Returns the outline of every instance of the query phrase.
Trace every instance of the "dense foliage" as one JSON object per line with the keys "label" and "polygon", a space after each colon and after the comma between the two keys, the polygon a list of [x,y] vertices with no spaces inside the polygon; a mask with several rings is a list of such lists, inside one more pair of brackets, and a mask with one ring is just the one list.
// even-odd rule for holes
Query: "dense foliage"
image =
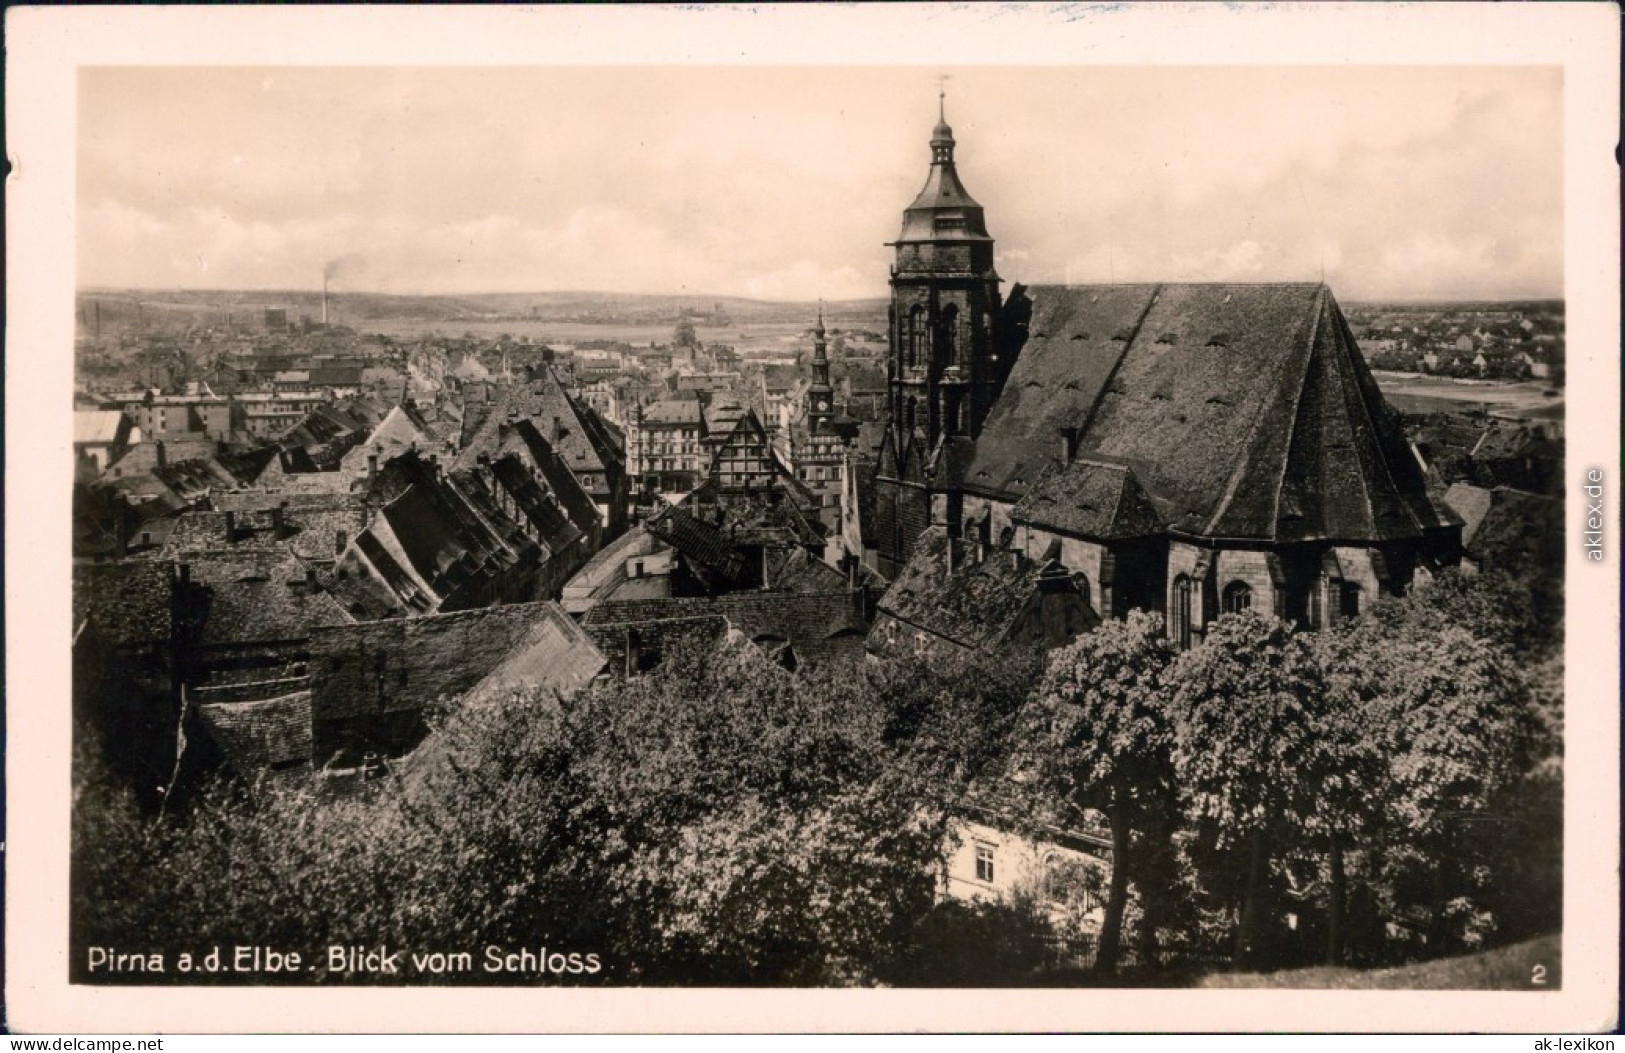
{"label": "dense foliage", "polygon": [[[1496,580],[1459,579],[1384,602],[1341,629],[1310,635],[1251,611],[1215,622],[1201,645],[1176,654],[1152,614],[1110,622],[1054,653],[906,660],[791,675],[742,642],[705,654],[679,651],[648,676],[597,683],[564,707],[545,699],[446,708],[424,749],[364,793],[319,793],[308,783],[246,785],[223,777],[166,814],[144,812],[87,748],[74,779],[74,945],[179,951],[251,945],[301,951],[313,966],[297,979],[388,982],[392,976],[352,974],[325,954],[330,945],[472,953],[465,970],[408,971],[406,983],[983,984],[1031,982],[1053,943],[1055,916],[1022,899],[997,905],[938,902],[952,816],[982,786],[1017,783],[1036,812],[1046,799],[1102,815],[1113,845],[1095,965],[1104,973],[1128,961],[1139,978],[1196,958],[1266,968],[1326,961],[1366,965],[1492,945],[1555,929],[1560,919],[1562,693],[1556,658],[1530,666],[1530,628]],[[596,955],[597,972],[490,971],[509,951]],[[191,973],[182,982],[263,978]]]}

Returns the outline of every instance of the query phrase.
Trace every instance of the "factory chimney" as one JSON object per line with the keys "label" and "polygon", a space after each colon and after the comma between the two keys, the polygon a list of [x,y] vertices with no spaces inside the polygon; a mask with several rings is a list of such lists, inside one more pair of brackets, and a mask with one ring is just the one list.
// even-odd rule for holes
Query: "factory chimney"
{"label": "factory chimney", "polygon": [[324,273],[322,290],[321,315],[321,322],[324,327],[328,325],[328,276]]}

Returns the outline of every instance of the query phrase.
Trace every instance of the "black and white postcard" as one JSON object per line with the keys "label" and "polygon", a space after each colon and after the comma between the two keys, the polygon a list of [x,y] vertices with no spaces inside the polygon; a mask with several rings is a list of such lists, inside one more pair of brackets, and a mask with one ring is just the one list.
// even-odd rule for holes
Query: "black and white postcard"
{"label": "black and white postcard", "polygon": [[1605,1031],[1618,1001],[1619,8],[1600,4],[753,7],[14,9],[8,11],[6,999],[11,1027],[35,1031],[1150,1030]]}

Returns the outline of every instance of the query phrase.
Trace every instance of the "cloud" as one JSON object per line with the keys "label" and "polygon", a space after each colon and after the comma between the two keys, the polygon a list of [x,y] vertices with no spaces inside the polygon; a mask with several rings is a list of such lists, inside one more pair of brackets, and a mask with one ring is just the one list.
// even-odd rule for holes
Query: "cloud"
{"label": "cloud", "polygon": [[[598,69],[99,69],[84,74],[80,89],[79,274],[89,284],[315,287],[327,262],[360,257],[366,265],[340,269],[345,287],[404,292],[576,289],[802,297],[885,296],[889,239],[926,173],[936,82],[912,69]],[[1562,79],[1543,69],[1079,68],[958,70],[950,105],[964,181],[985,208],[1006,282],[1314,279],[1323,271],[1344,298],[1416,294],[1553,295],[1562,287]]]}
{"label": "cloud", "polygon": [[811,260],[801,259],[767,274],[741,275],[739,286],[747,297],[775,300],[819,298],[832,300],[870,297],[884,294],[884,286],[879,289],[857,268],[845,265],[828,266]]}

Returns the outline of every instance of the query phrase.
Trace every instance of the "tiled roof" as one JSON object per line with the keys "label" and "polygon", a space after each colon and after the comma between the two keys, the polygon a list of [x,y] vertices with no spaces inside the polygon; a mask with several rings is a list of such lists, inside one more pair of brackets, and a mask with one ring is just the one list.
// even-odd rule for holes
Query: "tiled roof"
{"label": "tiled roof", "polygon": [[620,457],[613,438],[590,408],[579,404],[569,396],[549,366],[532,378],[511,384],[504,388],[491,412],[473,429],[465,418],[464,456],[494,455],[501,445],[500,425],[526,419],[534,421],[538,430],[572,472],[611,472],[618,469]]}
{"label": "tiled roof", "polygon": [[972,490],[1019,501],[1058,460],[1062,428],[1074,429],[1079,457],[1128,466],[1167,529],[1184,534],[1281,540],[1381,540],[1411,536],[1447,523],[1428,498],[1424,481],[1401,436],[1382,410],[1381,397],[1330,292],[1318,284],[1172,284],[1035,288],[1029,334],[965,469],[963,483]]}
{"label": "tiled roof", "polygon": [[805,550],[797,548],[789,551],[786,559],[776,568],[771,580],[772,587],[782,591],[802,593],[826,593],[837,592],[847,588],[847,578],[843,573],[826,563],[809,555]]}
{"label": "tiled roof", "polygon": [[1524,573],[1538,568],[1560,584],[1566,555],[1563,499],[1502,487],[1490,491],[1490,503],[1469,539],[1464,536],[1464,549],[1486,567]]}
{"label": "tiled roof", "polygon": [[744,569],[744,558],[733,539],[715,524],[702,521],[681,506],[672,506],[646,522],[645,527],[649,533],[697,564],[730,580],[738,577]]}
{"label": "tiled roof", "polygon": [[309,590],[307,570],[303,562],[286,553],[246,551],[192,556],[187,559],[194,585],[204,590],[206,613],[200,642],[206,645],[305,640],[316,626],[347,622],[352,619],[335,598],[323,589]]}
{"label": "tiled roof", "polygon": [[186,460],[214,458],[217,448],[215,441],[201,433],[167,433],[160,436],[143,435],[143,441],[134,445],[120,458],[109,465],[109,474],[115,468],[121,476],[150,472],[157,468],[159,459],[158,444],[162,442],[165,464],[171,464]]}
{"label": "tiled roof", "polygon": [[538,691],[545,697],[570,698],[603,670],[606,659],[595,646],[590,636],[555,604],[546,604],[529,629],[501,661],[484,676],[464,697],[469,702],[500,702],[520,692]]}
{"label": "tiled roof", "polygon": [[1464,546],[1470,547],[1472,540],[1484,518],[1489,512],[1493,502],[1492,490],[1462,482],[1452,484],[1445,493],[1444,500],[1463,520],[1462,542]]}
{"label": "tiled roof", "polygon": [[642,420],[643,424],[664,425],[691,425],[700,426],[703,422],[703,410],[697,399],[664,399],[653,403],[643,409]]}
{"label": "tiled roof", "polygon": [[72,572],[72,602],[75,632],[87,620],[102,638],[115,645],[168,644],[171,638],[173,613],[172,567],[168,563],[148,561],[129,561],[109,564],[76,564]]}
{"label": "tiled roof", "polygon": [[933,527],[921,535],[914,554],[879,601],[878,611],[972,649],[997,642],[1033,595],[1036,569],[1008,552],[998,552],[978,563],[961,556],[952,575],[947,572],[948,537],[940,527]]}
{"label": "tiled roof", "polygon": [[[252,494],[233,495],[226,510],[209,512],[189,511],[179,516],[163,547],[162,557],[176,559],[191,553],[222,553],[251,549],[293,553],[308,560],[331,561],[339,550],[338,539],[355,537],[366,526],[365,508],[357,497],[347,494],[298,495]],[[277,528],[278,509],[284,500],[289,503],[280,509],[281,527]]]}
{"label": "tiled roof", "polygon": [[[493,460],[504,454],[517,454],[540,473],[548,489],[564,509],[574,525],[584,533],[590,533],[599,522],[599,514],[593,499],[531,420],[519,420],[504,432],[496,452],[489,454]],[[455,464],[459,469],[471,466],[470,451],[464,451]]]}
{"label": "tiled roof", "polygon": [[542,487],[525,467],[517,456],[509,454],[492,463],[490,469],[494,478],[538,532],[540,539],[550,552],[560,552],[583,535],[550,492]]}
{"label": "tiled roof", "polygon": [[[372,481],[366,499],[378,509],[370,526],[356,538],[334,571],[345,576],[335,587],[350,609],[386,615],[402,607],[427,613],[473,580],[491,582],[523,563],[541,561],[545,550],[503,511],[477,471],[442,473],[437,465],[410,451],[387,462]],[[352,572],[379,577],[392,596],[380,593],[373,582],[351,582]]]}
{"label": "tiled roof", "polygon": [[306,690],[262,701],[210,703],[196,707],[202,722],[229,763],[240,772],[252,773],[262,769],[309,763],[312,755],[311,692]]}
{"label": "tiled roof", "polygon": [[1067,467],[1057,465],[1042,476],[1028,494],[1011,511],[1012,520],[1103,541],[1144,536],[1156,532],[1160,526],[1156,513],[1128,467],[1081,460]]}
{"label": "tiled roof", "polygon": [[294,514],[321,512],[344,511],[361,508],[358,496],[348,493],[326,493],[280,492],[265,490],[246,490],[216,494],[210,499],[215,511],[256,512],[267,512],[281,504]]}
{"label": "tiled roof", "polygon": [[789,642],[804,663],[860,657],[868,625],[857,610],[852,594],[843,588],[839,591],[819,594],[772,592],[739,592],[711,598],[672,598],[652,600],[610,601],[600,604],[583,617],[583,627],[596,638],[611,629],[709,615],[725,616],[730,626],[751,639],[775,638]]}
{"label": "tiled roof", "polygon": [[154,467],[150,474],[183,500],[189,502],[200,500],[217,489],[226,489],[238,487],[242,483],[211,457],[171,462],[162,467]]}

